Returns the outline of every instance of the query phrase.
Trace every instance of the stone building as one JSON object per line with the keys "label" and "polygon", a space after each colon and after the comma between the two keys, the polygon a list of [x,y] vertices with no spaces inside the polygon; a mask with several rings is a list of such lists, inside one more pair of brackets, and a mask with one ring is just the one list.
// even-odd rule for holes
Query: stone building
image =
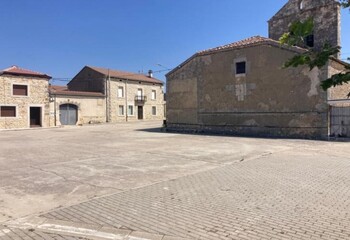
{"label": "stone building", "polygon": [[184,131],[192,130],[197,131],[220,132],[243,135],[279,137],[324,138],[336,133],[331,133],[331,111],[329,105],[330,95],[333,99],[346,99],[342,94],[350,90],[349,84],[326,92],[320,88],[320,82],[335,73],[343,71],[346,63],[336,59],[329,61],[328,66],[310,71],[308,67],[290,68],[286,69],[282,68],[283,64],[293,56],[306,50],[297,46],[281,46],[277,40],[283,33],[288,31],[288,25],[298,19],[304,20],[310,16],[314,16],[315,22],[315,32],[305,40],[307,44],[318,48],[328,41],[334,46],[340,45],[340,29],[339,25],[340,13],[339,3],[335,1],[317,0],[290,0],[269,22],[269,39],[258,36],[208,50],[198,52],[167,74],[167,126],[169,130]]}
{"label": "stone building", "polygon": [[51,120],[51,126],[72,125],[76,125],[93,124],[106,122],[106,99],[104,94],[99,92],[75,91],[68,90],[67,86],[49,86],[50,98]]}
{"label": "stone building", "polygon": [[164,95],[163,82],[154,78],[151,72],[147,75],[142,74],[138,74],[102,68],[86,66],[68,83],[68,91],[81,91],[98,92],[106,96],[105,101],[106,122],[120,122],[142,120],[164,120]]}
{"label": "stone building", "polygon": [[49,99],[48,88],[50,76],[40,73],[20,68],[16,66],[14,66],[7,69],[0,71],[0,129],[15,129],[35,127],[50,127],[49,114]]}

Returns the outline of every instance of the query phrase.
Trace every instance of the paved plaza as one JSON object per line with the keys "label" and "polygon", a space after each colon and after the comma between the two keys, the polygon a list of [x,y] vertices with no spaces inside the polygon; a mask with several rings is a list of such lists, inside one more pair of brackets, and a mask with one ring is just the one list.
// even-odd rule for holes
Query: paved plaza
{"label": "paved plaza", "polygon": [[0,131],[0,239],[108,239],[141,240],[248,239],[350,239],[350,143],[279,139],[263,139],[166,133],[159,130],[159,122],[75,127],[21,131]]}

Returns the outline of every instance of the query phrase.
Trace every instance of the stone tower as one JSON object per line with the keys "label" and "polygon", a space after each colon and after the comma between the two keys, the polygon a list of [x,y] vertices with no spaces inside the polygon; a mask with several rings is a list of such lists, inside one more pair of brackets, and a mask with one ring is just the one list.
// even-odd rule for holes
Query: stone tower
{"label": "stone tower", "polygon": [[341,8],[339,2],[335,0],[289,0],[269,21],[269,37],[273,39],[277,40],[281,37],[283,33],[288,32],[290,24],[299,20],[305,20],[311,17],[314,19],[314,33],[307,38],[308,45],[316,49],[320,49],[327,42],[334,46],[340,46],[340,10]]}

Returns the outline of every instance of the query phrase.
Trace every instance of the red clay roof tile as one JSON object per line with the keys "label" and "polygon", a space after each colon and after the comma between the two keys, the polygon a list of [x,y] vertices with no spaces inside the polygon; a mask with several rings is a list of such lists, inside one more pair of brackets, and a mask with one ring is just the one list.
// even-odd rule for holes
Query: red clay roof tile
{"label": "red clay roof tile", "polygon": [[[257,45],[255,44],[270,44],[275,45],[282,46],[279,41],[274,40],[269,38],[258,36],[252,36],[254,37],[247,38],[236,42],[221,46],[205,50],[201,51],[200,50],[197,54],[202,55],[200,54],[205,54],[218,51],[228,50],[245,47]],[[304,50],[302,48],[296,47],[294,46],[290,48],[295,48],[300,50]]]}
{"label": "red clay roof tile", "polygon": [[63,86],[51,85],[49,88],[51,94],[58,95],[75,96],[85,96],[90,97],[88,96],[95,97],[104,97],[104,94],[103,94],[99,92],[91,92],[77,91],[73,91],[69,90],[66,86]]}
{"label": "red clay roof tile", "polygon": [[0,75],[7,74],[13,75],[30,76],[42,78],[52,79],[50,78],[52,77],[45,74],[38,72],[26,69],[21,68],[17,66],[12,66],[12,67],[5,69],[1,71],[0,70]]}
{"label": "red clay roof tile", "polygon": [[163,85],[164,83],[162,81],[152,77],[152,78],[147,76],[143,74],[139,74],[128,72],[116,70],[109,69],[98,67],[86,66],[106,76],[110,75],[110,77],[115,78],[127,79],[128,80],[144,82],[150,83],[159,84]]}

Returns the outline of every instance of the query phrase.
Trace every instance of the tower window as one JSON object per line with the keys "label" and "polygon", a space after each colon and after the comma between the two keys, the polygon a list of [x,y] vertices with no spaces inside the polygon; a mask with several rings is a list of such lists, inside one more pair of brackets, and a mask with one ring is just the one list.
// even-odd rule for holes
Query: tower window
{"label": "tower window", "polygon": [[305,38],[305,43],[307,46],[312,48],[313,46],[314,48],[314,35],[313,34],[306,37]]}

